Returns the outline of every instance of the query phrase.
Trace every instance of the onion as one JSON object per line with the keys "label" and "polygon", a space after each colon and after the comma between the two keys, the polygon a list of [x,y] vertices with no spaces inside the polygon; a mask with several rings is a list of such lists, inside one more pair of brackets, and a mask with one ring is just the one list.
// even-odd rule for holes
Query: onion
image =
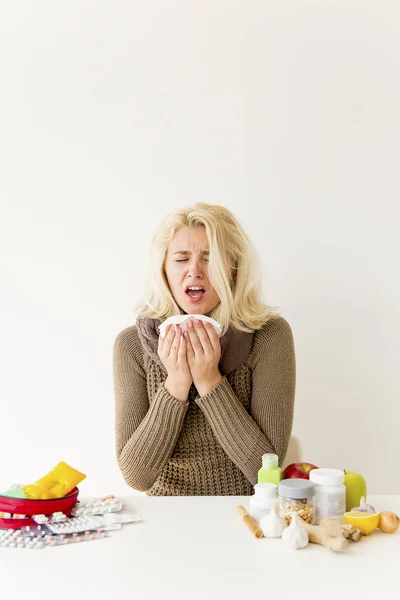
{"label": "onion", "polygon": [[400,520],[398,516],[394,513],[389,511],[384,511],[379,513],[379,522],[378,526],[381,531],[390,533],[395,531],[399,528]]}

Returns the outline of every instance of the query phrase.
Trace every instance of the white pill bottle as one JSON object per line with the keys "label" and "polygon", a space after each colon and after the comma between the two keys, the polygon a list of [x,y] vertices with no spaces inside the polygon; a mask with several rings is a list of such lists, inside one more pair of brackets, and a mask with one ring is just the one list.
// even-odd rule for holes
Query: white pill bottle
{"label": "white pill bottle", "polygon": [[279,500],[276,485],[271,483],[257,483],[254,487],[255,494],[249,498],[249,513],[256,521],[260,521],[265,516],[266,516],[273,507],[278,504]]}
{"label": "white pill bottle", "polygon": [[318,526],[322,519],[328,517],[343,521],[343,516],[346,511],[346,488],[344,484],[344,471],[338,469],[322,468],[320,469],[312,469],[309,473],[309,480],[315,484],[315,522]]}

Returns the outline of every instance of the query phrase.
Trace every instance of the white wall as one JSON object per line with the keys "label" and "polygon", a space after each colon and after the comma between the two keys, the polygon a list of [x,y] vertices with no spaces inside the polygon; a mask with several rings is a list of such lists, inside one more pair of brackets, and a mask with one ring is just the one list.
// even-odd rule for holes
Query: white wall
{"label": "white wall", "polygon": [[165,212],[196,201],[222,203],[233,211],[251,236],[263,259],[265,298],[279,307],[292,326],[296,344],[298,375],[293,447],[287,457],[360,472],[366,478],[370,494],[400,493],[398,432],[400,422],[398,229],[400,106],[400,10],[397,2],[223,0],[84,1],[23,0],[0,4],[1,326],[0,349],[1,378],[0,489],[18,481],[29,483],[64,459],[89,475],[80,488],[84,494],[131,493],[119,472],[114,455],[114,416],[111,358],[115,334],[133,322],[133,305],[142,290],[151,233]]}

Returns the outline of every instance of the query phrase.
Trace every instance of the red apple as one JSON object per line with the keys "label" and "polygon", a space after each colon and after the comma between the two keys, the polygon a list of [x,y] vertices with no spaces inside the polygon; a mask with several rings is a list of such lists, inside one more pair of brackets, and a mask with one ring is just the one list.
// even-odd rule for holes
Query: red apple
{"label": "red apple", "polygon": [[309,472],[313,469],[319,468],[312,463],[304,462],[300,462],[298,463],[292,463],[287,465],[282,474],[282,479],[294,478],[298,478],[309,479]]}

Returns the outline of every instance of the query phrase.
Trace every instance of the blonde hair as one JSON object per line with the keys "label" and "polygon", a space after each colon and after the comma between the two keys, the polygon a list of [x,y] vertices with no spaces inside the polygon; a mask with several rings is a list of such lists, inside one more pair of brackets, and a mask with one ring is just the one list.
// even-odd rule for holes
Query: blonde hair
{"label": "blonde hair", "polygon": [[168,285],[164,267],[169,244],[178,230],[187,227],[204,227],[209,245],[209,260],[208,277],[220,299],[220,304],[208,315],[222,324],[224,332],[230,324],[238,330],[249,332],[259,329],[270,318],[277,315],[276,309],[264,304],[261,290],[259,258],[252,243],[232,213],[224,206],[198,203],[175,211],[166,215],[155,231],[151,245],[148,277],[143,298],[135,306],[135,313],[163,321],[173,315],[184,313],[173,297]]}

